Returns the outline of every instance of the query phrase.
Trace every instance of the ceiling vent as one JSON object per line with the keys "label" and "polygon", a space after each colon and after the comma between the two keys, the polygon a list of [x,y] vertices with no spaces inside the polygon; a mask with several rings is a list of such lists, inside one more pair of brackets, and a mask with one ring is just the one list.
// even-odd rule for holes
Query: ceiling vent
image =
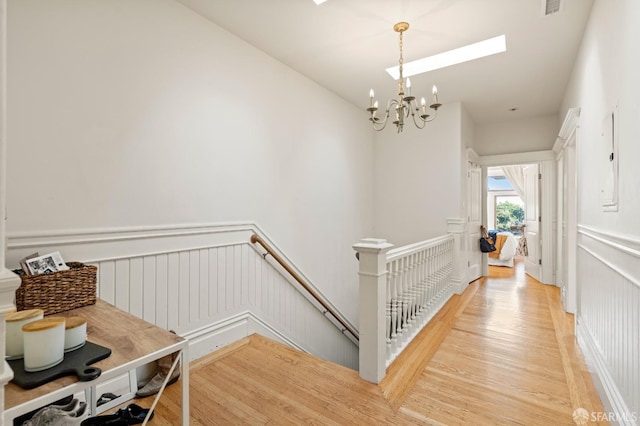
{"label": "ceiling vent", "polygon": [[562,7],[562,0],[542,0],[542,6],[544,15],[546,16],[554,14],[560,12]]}

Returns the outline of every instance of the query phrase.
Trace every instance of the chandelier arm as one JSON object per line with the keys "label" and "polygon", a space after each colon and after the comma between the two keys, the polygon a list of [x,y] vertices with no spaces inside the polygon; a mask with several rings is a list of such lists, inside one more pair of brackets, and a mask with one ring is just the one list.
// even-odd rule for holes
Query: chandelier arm
{"label": "chandelier arm", "polygon": [[412,109],[411,114],[411,118],[413,118],[413,124],[415,124],[418,129],[424,129],[424,125],[425,127],[427,125],[427,121],[422,118],[423,117],[418,116],[418,120],[416,120],[416,114],[415,114]]}
{"label": "chandelier arm", "polygon": [[[372,121],[373,126],[372,126],[375,131],[380,131],[384,129],[385,128],[388,121],[389,116],[388,111],[385,115],[385,116],[384,120],[380,121]],[[381,126],[376,127],[376,124],[380,125],[381,123]]]}
{"label": "chandelier arm", "polygon": [[416,115],[414,109],[410,107],[411,111],[411,115],[415,126],[419,129],[423,129],[428,121],[419,116],[418,115],[418,120],[416,120]]}
{"label": "chandelier arm", "polygon": [[428,119],[422,120],[426,123],[433,121],[437,117],[438,113],[438,111],[439,110],[435,109],[433,114],[426,118]]}

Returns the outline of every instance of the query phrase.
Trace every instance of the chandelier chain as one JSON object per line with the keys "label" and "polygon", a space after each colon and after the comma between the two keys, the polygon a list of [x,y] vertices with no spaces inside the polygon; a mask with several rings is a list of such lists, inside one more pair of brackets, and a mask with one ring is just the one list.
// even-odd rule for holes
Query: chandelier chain
{"label": "chandelier chain", "polygon": [[400,79],[402,79],[403,75],[403,31],[399,31],[399,48],[400,52],[399,63],[399,71]]}

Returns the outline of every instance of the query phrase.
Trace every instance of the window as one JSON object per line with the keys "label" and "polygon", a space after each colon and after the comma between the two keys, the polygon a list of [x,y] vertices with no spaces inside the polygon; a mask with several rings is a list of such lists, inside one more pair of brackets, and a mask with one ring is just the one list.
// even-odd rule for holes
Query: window
{"label": "window", "polygon": [[495,219],[496,229],[500,231],[511,231],[511,227],[522,224],[524,220],[524,204],[521,198],[516,195],[499,195],[495,197]]}

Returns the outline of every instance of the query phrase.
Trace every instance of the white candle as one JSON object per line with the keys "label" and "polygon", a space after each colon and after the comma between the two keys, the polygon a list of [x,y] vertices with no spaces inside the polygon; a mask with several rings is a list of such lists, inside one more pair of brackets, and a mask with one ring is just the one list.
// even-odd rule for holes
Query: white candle
{"label": "white candle", "polygon": [[44,315],[44,311],[41,309],[30,309],[6,314],[6,355],[8,359],[18,359],[23,358],[24,353],[23,334],[22,327],[27,324],[42,319]]}
{"label": "white candle", "polygon": [[373,89],[371,89],[369,94],[370,98],[370,105],[373,106],[374,106],[374,100],[373,102],[374,97],[374,93]]}
{"label": "white candle", "polygon": [[86,342],[87,330],[87,321],[81,317],[74,316],[72,317],[67,317],[65,323],[65,338],[64,351],[69,352],[81,348]]}
{"label": "white candle", "polygon": [[423,115],[426,114],[426,101],[424,97],[421,98],[421,103],[422,111]]}
{"label": "white candle", "polygon": [[64,357],[65,329],[65,319],[62,317],[47,317],[47,318],[29,323],[22,327],[24,343],[24,369],[28,372],[34,372],[53,367],[63,361]]}
{"label": "white candle", "polygon": [[411,82],[409,78],[406,79],[407,96],[410,96],[411,94]]}
{"label": "white candle", "polygon": [[437,92],[437,88],[434,84],[432,91],[434,99],[434,104],[437,104],[438,102]]}

